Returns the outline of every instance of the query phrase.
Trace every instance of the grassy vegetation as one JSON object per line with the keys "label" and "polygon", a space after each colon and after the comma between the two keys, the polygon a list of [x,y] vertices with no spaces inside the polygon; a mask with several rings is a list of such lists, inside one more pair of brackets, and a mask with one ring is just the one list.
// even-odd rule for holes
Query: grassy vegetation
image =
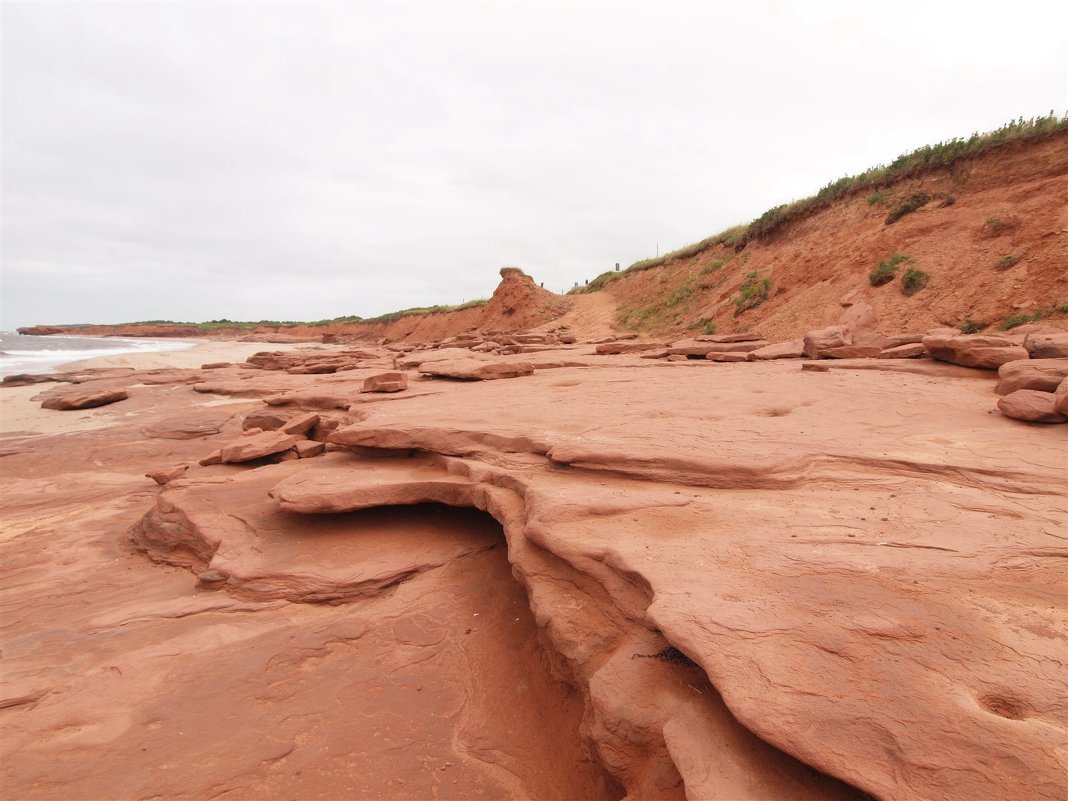
{"label": "grassy vegetation", "polygon": [[899,265],[903,263],[907,264],[912,262],[910,257],[904,254],[898,253],[894,253],[890,257],[879,262],[878,266],[869,273],[869,281],[872,287],[877,287],[893,281],[896,276]]}
{"label": "grassy vegetation", "polygon": [[203,322],[182,322],[167,320],[152,320],[129,323],[129,325],[164,325],[188,327],[203,331],[210,331],[222,329],[254,329],[260,327],[282,328],[304,326],[323,326],[342,323],[364,323],[368,324],[387,323],[406,317],[443,313],[484,306],[489,302],[485,298],[456,305],[440,305],[429,307],[415,307],[368,318],[352,315],[312,321],[281,321],[271,320],[249,321],[233,321],[225,318]]}
{"label": "grassy vegetation", "polygon": [[755,271],[748,272],[739,287],[739,293],[735,299],[735,317],[746,311],[758,307],[770,297],[771,279],[767,276],[762,277]]}
{"label": "grassy vegetation", "polygon": [[995,265],[997,269],[1002,269],[1002,270],[1010,268],[1019,262],[1021,258],[1021,254],[1007,254],[1000,259]]}
{"label": "grassy vegetation", "polygon": [[1044,315],[1042,308],[1031,314],[1018,314],[1007,317],[1000,326],[1001,330],[1009,330],[1029,323],[1036,322],[1042,319]]}
{"label": "grassy vegetation", "polygon": [[[571,293],[592,292],[628,273],[650,269],[678,259],[695,256],[714,247],[726,247],[741,251],[750,241],[766,241],[783,229],[828,207],[834,202],[861,192],[870,192],[869,201],[873,206],[888,199],[884,190],[899,182],[952,166],[960,159],[974,157],[1010,142],[1040,140],[1068,130],[1068,114],[1062,117],[1051,111],[1048,116],[1014,120],[995,130],[925,146],[901,155],[888,164],[877,166],[856,175],[843,177],[824,186],[815,195],[770,209],[749,224],[735,226],[715,235],[655,258],[643,259],[599,284],[605,273],[586,286],[575,288]],[[946,195],[941,205],[952,205],[953,198]]]}
{"label": "grassy vegetation", "polygon": [[902,277],[902,285],[901,290],[903,294],[910,297],[916,294],[926,286],[930,278],[927,273],[917,268],[909,267]]}
{"label": "grassy vegetation", "polygon": [[870,205],[886,205],[889,199],[889,193],[884,190],[879,190],[871,194],[867,199],[867,203]]}
{"label": "grassy vegetation", "polygon": [[988,323],[977,321],[967,317],[958,327],[962,334],[974,334],[978,333],[988,326]]}
{"label": "grassy vegetation", "polygon": [[888,225],[928,204],[932,198],[927,192],[921,191],[911,194],[898,204],[888,215],[884,223]]}

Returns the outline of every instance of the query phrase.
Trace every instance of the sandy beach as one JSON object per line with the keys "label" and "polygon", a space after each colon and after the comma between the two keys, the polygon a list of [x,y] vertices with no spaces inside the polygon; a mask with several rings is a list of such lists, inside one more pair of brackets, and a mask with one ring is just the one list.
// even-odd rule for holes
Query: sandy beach
{"label": "sandy beach", "polygon": [[[177,369],[195,369],[204,364],[219,362],[241,363],[252,354],[263,351],[286,351],[308,349],[328,350],[332,347],[312,344],[281,344],[257,342],[232,342],[212,340],[198,340],[194,347],[178,351],[138,352],[73,361],[56,368],[57,373],[84,369],[125,368],[134,370]],[[50,382],[36,385],[0,388],[0,437],[22,436],[35,434],[52,435],[93,429],[121,423],[113,411],[105,407],[64,414],[42,409],[38,397],[56,385]],[[210,406],[234,401],[206,396],[200,406]]]}

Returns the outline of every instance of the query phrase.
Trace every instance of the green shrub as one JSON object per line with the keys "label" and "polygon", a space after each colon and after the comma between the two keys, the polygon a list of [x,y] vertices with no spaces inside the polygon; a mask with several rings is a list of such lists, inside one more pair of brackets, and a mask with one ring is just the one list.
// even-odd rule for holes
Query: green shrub
{"label": "green shrub", "polygon": [[986,328],[987,323],[976,321],[968,318],[958,326],[960,331],[964,334],[975,334]]}
{"label": "green shrub", "polygon": [[899,253],[894,253],[887,259],[880,261],[877,267],[870,272],[869,279],[871,286],[876,287],[883,285],[890,282],[896,277],[898,266],[903,263],[911,263],[911,258],[906,255]]}
{"label": "green shrub", "polygon": [[902,278],[902,293],[908,296],[913,296],[927,285],[929,278],[927,273],[919,269],[911,267],[907,269]]}
{"label": "green shrub", "polygon": [[990,233],[994,235],[998,235],[1010,227],[1009,223],[997,217],[988,217],[984,223],[984,228]]}
{"label": "green shrub", "polygon": [[1018,314],[1007,317],[999,327],[1003,330],[1010,330],[1025,324],[1041,320],[1044,312],[1040,309],[1031,314]]}
{"label": "green shrub", "polygon": [[867,197],[867,203],[870,205],[886,205],[889,198],[889,193],[884,190],[879,190]]}
{"label": "green shrub", "polygon": [[1062,302],[1055,305],[1055,310],[1060,313],[1068,314],[1068,302]]}
{"label": "green shrub", "polygon": [[1010,268],[1019,262],[1021,258],[1021,254],[1007,254],[1000,259],[995,265],[997,269],[1002,269],[1002,270]]}
{"label": "green shrub", "polygon": [[887,225],[891,224],[903,217],[917,210],[930,202],[931,196],[923,190],[910,195],[889,213],[885,221]]}
{"label": "green shrub", "polygon": [[762,277],[755,271],[751,271],[745,277],[739,287],[739,293],[735,300],[735,317],[747,310],[758,307],[770,297],[771,279],[767,276]]}

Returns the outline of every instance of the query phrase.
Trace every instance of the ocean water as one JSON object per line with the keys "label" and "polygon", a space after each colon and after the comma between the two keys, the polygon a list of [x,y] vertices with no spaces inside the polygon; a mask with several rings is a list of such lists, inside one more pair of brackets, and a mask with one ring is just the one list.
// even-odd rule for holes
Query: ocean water
{"label": "ocean water", "polygon": [[185,341],[109,337],[105,338],[70,336],[25,336],[10,332],[0,332],[0,378],[13,374],[53,372],[64,364],[85,359],[127,353],[181,350],[191,347],[196,343]]}

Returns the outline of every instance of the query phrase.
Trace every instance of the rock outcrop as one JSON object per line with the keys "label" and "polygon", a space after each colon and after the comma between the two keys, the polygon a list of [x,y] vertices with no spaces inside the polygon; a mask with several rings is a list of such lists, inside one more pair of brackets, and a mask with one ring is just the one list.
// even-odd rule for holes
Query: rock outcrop
{"label": "rock outcrop", "polygon": [[1029,358],[1029,354],[1021,343],[1010,337],[991,335],[967,335],[956,333],[950,334],[936,333],[924,337],[922,341],[924,347],[933,358],[967,367],[986,369],[997,369],[1006,363]]}

